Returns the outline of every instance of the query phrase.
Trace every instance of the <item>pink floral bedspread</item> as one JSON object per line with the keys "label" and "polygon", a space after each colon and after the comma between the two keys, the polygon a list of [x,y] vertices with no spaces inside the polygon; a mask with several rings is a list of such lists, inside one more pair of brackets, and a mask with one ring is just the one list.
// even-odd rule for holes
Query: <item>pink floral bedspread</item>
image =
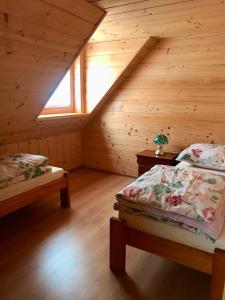
{"label": "pink floral bedspread", "polygon": [[204,233],[213,240],[218,239],[223,229],[225,212],[225,197],[224,193],[225,185],[225,176],[218,174],[185,168],[174,167],[162,165],[155,165],[152,169],[141,176],[134,182],[115,195],[118,201],[117,208],[124,211],[137,213],[141,212],[158,220],[171,222],[197,233]]}

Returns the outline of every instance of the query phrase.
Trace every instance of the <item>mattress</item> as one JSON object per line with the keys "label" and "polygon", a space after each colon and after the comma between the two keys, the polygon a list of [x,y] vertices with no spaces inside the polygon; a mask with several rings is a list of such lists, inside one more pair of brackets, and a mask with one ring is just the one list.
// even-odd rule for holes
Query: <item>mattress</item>
{"label": "mattress", "polygon": [[29,180],[14,184],[4,188],[0,189],[0,201],[3,201],[7,199],[20,194],[31,190],[55,180],[63,177],[65,171],[61,168],[51,166],[52,170],[52,171],[48,173],[42,175]]}
{"label": "mattress", "polygon": [[[153,219],[143,216],[133,214],[129,214],[124,212],[119,212],[119,218],[127,221],[127,225],[132,228],[164,238],[173,241],[205,251],[213,254],[215,247],[220,249],[225,250],[225,230],[224,228],[221,237],[214,243],[213,243],[205,238],[204,236],[200,236],[184,229],[172,225],[167,223],[162,223]],[[185,162],[181,162],[176,166],[182,167],[186,167],[194,169],[199,169],[198,167],[193,167],[189,164]],[[217,174],[223,174],[225,177],[225,172],[211,170],[205,169],[200,169],[205,172],[209,172]]]}

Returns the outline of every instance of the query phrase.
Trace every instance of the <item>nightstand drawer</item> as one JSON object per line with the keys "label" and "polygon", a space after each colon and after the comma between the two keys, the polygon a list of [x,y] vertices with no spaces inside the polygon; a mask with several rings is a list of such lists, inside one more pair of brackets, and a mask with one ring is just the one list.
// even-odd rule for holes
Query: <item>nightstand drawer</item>
{"label": "nightstand drawer", "polygon": [[165,153],[165,155],[161,156],[156,156],[154,151],[152,150],[145,150],[137,154],[138,172],[138,174],[139,176],[144,173],[151,169],[154,166],[158,164],[169,165],[176,165],[177,163],[175,160],[175,159],[177,155],[176,153]]}
{"label": "nightstand drawer", "polygon": [[171,165],[175,162],[168,159],[163,159],[160,157],[150,157],[152,158],[141,156],[137,156],[137,160],[138,164],[144,165],[148,165],[153,166],[157,164],[160,164]]}

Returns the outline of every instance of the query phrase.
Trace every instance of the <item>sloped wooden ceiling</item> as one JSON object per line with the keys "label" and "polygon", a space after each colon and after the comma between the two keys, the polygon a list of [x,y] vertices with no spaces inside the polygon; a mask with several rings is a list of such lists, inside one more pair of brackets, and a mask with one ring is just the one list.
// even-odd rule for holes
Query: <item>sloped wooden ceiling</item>
{"label": "sloped wooden ceiling", "polygon": [[[86,62],[86,111],[91,113],[90,116],[85,125],[90,121],[113,94],[117,92],[122,84],[136,68],[146,55],[150,53],[155,46],[159,41],[159,39],[152,37],[149,38],[139,39],[133,45],[132,49],[130,49],[129,44],[122,44],[122,50],[120,47],[120,53],[115,55],[106,55],[102,54],[100,55],[96,48],[90,43],[85,52],[87,57]],[[108,44],[104,52],[110,52],[110,45]],[[99,83],[96,85],[96,76]],[[94,57],[90,54],[94,52]],[[113,62],[117,64],[113,66]],[[120,59],[120,64],[117,63]]]}
{"label": "sloped wooden ceiling", "polygon": [[[49,97],[56,87],[68,68],[77,56],[82,47],[90,37],[105,14],[103,10],[83,0],[0,0],[0,114],[0,142],[4,142],[3,140],[7,137],[34,131],[43,131],[46,126],[46,122],[35,122],[35,118],[42,110]],[[57,121],[58,127],[66,126],[70,126],[74,128],[74,121],[68,120]],[[47,125],[48,129],[52,129],[56,134],[56,121],[50,121]],[[78,122],[83,123],[81,118]]]}

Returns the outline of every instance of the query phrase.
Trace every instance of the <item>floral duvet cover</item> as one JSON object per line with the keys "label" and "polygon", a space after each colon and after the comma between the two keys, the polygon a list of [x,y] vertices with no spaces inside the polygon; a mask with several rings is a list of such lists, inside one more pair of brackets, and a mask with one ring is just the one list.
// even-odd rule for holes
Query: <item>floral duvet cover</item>
{"label": "floral duvet cover", "polygon": [[155,165],[152,169],[141,176],[134,182],[115,195],[118,202],[116,202],[116,209],[127,212],[147,215],[161,221],[166,221],[185,228],[196,233],[205,233],[210,239],[215,240],[219,238],[223,228],[225,212],[225,176],[208,172],[203,172],[200,170],[195,170],[188,168],[183,168],[161,165]]}
{"label": "floral duvet cover", "polygon": [[47,165],[48,163],[48,158],[40,155],[26,154],[21,153],[12,154],[4,155],[0,156],[0,188],[6,187],[6,186],[23,181],[39,176],[43,174],[51,171],[51,167]]}

